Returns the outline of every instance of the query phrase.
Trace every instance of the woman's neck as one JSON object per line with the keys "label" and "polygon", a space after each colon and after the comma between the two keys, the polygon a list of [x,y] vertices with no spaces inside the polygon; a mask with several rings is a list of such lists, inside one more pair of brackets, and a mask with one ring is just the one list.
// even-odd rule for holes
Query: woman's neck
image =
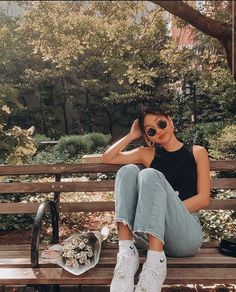
{"label": "woman's neck", "polygon": [[162,147],[164,147],[166,151],[171,152],[173,152],[179,150],[183,145],[183,143],[181,142],[173,135],[169,141],[167,143],[163,144],[162,143]]}

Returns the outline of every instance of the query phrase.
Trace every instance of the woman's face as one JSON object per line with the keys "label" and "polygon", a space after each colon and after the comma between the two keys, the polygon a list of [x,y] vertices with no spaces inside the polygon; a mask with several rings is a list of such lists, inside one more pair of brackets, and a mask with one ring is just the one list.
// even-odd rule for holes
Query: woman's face
{"label": "woman's face", "polygon": [[152,141],[158,144],[164,144],[168,142],[173,134],[173,122],[171,118],[170,117],[160,116],[162,115],[147,114],[144,119],[144,129],[146,136],[149,141]]}

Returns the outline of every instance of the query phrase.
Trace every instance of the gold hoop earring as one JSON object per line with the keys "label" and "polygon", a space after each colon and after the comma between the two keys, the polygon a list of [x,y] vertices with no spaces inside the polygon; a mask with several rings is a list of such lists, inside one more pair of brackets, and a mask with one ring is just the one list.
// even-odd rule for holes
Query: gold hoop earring
{"label": "gold hoop earring", "polygon": [[155,143],[152,141],[148,141],[148,145],[151,147],[154,147]]}

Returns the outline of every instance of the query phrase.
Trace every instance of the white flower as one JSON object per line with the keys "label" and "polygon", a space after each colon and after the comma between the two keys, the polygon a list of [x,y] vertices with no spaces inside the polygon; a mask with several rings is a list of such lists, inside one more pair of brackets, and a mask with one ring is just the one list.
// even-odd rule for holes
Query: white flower
{"label": "white flower", "polygon": [[79,245],[78,245],[80,249],[84,249],[86,246],[87,245],[83,242],[80,242]]}
{"label": "white flower", "polygon": [[94,250],[88,236],[86,238],[85,235],[79,236],[81,235],[77,235],[75,236],[74,236],[70,239],[66,241],[62,249],[62,251],[60,257],[64,264],[69,267],[73,268],[77,268],[81,265],[89,265],[91,262],[94,255]]}

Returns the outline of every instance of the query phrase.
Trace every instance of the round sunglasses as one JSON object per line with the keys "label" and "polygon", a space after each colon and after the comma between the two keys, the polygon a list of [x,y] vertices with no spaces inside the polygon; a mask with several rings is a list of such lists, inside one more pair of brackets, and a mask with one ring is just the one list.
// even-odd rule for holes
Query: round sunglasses
{"label": "round sunglasses", "polygon": [[[167,126],[167,121],[165,120],[159,120],[156,125],[159,129],[165,129]],[[151,137],[155,136],[157,132],[156,129],[152,128],[149,128],[146,132],[147,135]]]}

